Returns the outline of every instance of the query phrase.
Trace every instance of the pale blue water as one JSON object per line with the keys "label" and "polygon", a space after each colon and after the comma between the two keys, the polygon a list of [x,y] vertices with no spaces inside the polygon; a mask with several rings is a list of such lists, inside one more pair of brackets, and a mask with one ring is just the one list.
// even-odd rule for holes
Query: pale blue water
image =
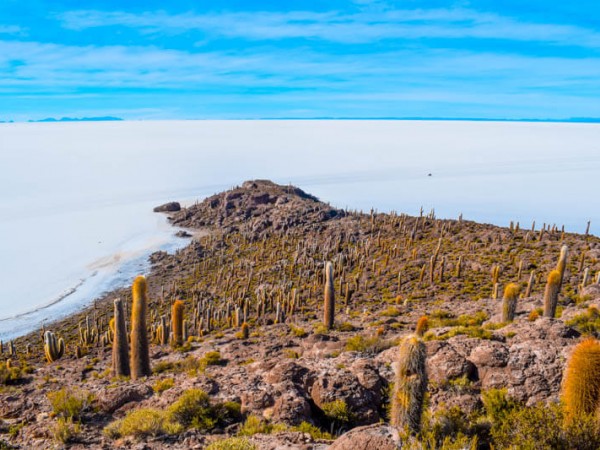
{"label": "pale blue water", "polygon": [[592,220],[592,232],[600,229],[600,215],[596,198],[600,182],[600,124],[482,122],[342,121],[184,121],[176,122],[132,122],[0,124],[0,340],[35,329],[42,320],[51,320],[88,304],[102,292],[129,283],[136,274],[147,271],[147,255],[160,248],[172,251],[184,245],[162,215],[152,213],[153,206],[171,200],[190,202],[253,178],[267,178],[282,183],[291,182],[339,207],[368,210],[372,208],[417,214],[422,205],[427,212],[434,207],[439,217],[457,217],[506,225],[513,219],[529,227],[532,220],[566,226],[569,231],[584,231],[587,220]]}

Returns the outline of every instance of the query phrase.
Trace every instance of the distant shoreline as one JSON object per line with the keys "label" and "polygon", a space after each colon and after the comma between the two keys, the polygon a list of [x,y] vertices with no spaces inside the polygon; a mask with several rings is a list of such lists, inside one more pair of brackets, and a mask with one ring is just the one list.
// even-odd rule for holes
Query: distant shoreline
{"label": "distant shoreline", "polygon": [[536,123],[563,123],[586,124],[600,124],[600,118],[565,118],[561,119],[543,118],[471,118],[467,117],[461,118],[433,117],[357,117],[274,117],[252,118],[189,118],[167,119],[142,119],[138,118],[130,119],[126,119],[118,117],[106,116],[108,117],[76,118],[64,117],[60,119],[52,118],[20,120],[0,120],[0,124],[9,123],[48,123],[113,122],[117,121],[128,122],[146,122],[165,121],[169,122],[186,121],[297,121],[406,121],[429,122],[511,122]]}

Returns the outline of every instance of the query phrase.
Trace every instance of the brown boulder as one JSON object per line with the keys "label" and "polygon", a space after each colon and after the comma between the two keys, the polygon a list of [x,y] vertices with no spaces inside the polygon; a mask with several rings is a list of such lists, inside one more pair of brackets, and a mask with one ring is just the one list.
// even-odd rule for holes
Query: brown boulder
{"label": "brown boulder", "polygon": [[447,342],[441,341],[430,341],[427,346],[427,371],[429,379],[434,382],[441,383],[450,379],[458,378],[465,376],[470,379],[474,379],[476,371],[474,364],[456,351],[452,345]]}
{"label": "brown boulder", "polygon": [[112,389],[103,391],[103,395],[98,397],[98,405],[101,411],[105,413],[112,413],[126,404],[132,402],[138,402],[150,397],[153,393],[152,387],[142,384],[138,385],[125,385]]}
{"label": "brown boulder", "polygon": [[162,205],[158,206],[153,209],[154,212],[177,212],[181,210],[181,208],[180,203],[176,202],[169,202]]}
{"label": "brown boulder", "polygon": [[353,429],[340,437],[330,446],[328,450],[396,450],[401,449],[402,445],[399,435],[396,429],[388,425],[372,425]]}
{"label": "brown boulder", "polygon": [[371,424],[379,421],[379,415],[378,410],[381,405],[380,393],[376,394],[362,385],[359,381],[357,377],[347,370],[336,370],[319,373],[310,389],[310,395],[317,407],[322,408],[325,404],[339,400],[343,401],[347,405],[349,412],[353,415],[355,424],[360,425]]}

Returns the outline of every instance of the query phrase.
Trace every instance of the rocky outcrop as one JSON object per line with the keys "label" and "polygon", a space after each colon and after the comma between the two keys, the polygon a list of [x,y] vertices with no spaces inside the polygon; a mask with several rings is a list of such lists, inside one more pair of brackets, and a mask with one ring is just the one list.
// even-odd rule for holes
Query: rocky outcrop
{"label": "rocky outcrop", "polygon": [[229,232],[237,230],[258,234],[268,229],[282,231],[295,227],[305,227],[312,228],[325,221],[345,216],[344,211],[333,208],[296,187],[290,186],[281,186],[266,180],[245,181],[242,186],[207,198],[203,202],[181,210],[172,216],[173,224],[187,228],[197,228],[218,226]]}
{"label": "rocky outcrop", "polygon": [[153,209],[154,212],[176,212],[181,210],[181,206],[179,202],[169,202],[162,205],[158,206]]}

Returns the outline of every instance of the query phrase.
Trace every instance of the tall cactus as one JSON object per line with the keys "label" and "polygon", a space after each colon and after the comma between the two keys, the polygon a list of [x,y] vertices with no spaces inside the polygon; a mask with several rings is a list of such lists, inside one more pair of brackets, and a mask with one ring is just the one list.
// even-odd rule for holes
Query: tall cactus
{"label": "tall cactus", "polygon": [[565,244],[561,248],[559,260],[557,264],[556,269],[559,273],[560,277],[560,280],[558,285],[560,290],[564,281],[564,278],[565,274],[568,255],[568,248]]}
{"label": "tall cactus", "polygon": [[559,270],[553,270],[549,274],[545,290],[544,299],[544,316],[546,317],[555,318],[556,310],[558,302],[558,297],[560,292],[561,286],[561,282],[562,278]]}
{"label": "tall cactus", "polygon": [[61,358],[65,351],[65,344],[62,338],[57,339],[54,333],[46,331],[44,335],[44,349],[46,358],[49,362],[53,362]]}
{"label": "tall cactus", "polygon": [[[404,338],[400,346],[396,372],[391,414],[391,425],[403,432],[415,434],[420,431],[422,411],[427,388],[426,357],[426,347],[420,336],[415,334]],[[421,325],[416,327],[418,331],[424,330],[425,321],[419,321]]]}
{"label": "tall cactus", "polygon": [[112,368],[113,376],[130,376],[129,352],[128,345],[124,311],[122,301],[119,299],[114,299],[114,317],[111,321],[113,334],[112,351]]}
{"label": "tall cactus", "polygon": [[151,374],[149,354],[149,344],[146,324],[147,302],[147,284],[144,276],[138,276],[134,281],[132,289],[131,328],[131,362],[130,366],[131,372],[131,378],[134,380]]}
{"label": "tall cactus", "polygon": [[575,347],[567,364],[562,394],[566,409],[566,417],[567,421],[586,415],[593,414],[597,412],[600,405],[600,377],[597,376],[600,372],[600,342],[593,338],[589,338],[581,342]]}
{"label": "tall cactus", "polygon": [[334,323],[335,307],[335,302],[333,266],[331,262],[327,262],[325,269],[325,277],[324,300],[324,324],[327,329],[331,329]]}
{"label": "tall cactus", "polygon": [[171,308],[171,320],[173,333],[172,340],[172,345],[175,347],[180,347],[183,343],[183,323],[184,303],[180,300],[176,300],[173,304]]}
{"label": "tall cactus", "polygon": [[515,283],[509,283],[506,287],[504,291],[503,299],[502,316],[502,322],[512,322],[516,313],[517,299],[520,292],[520,286]]}

